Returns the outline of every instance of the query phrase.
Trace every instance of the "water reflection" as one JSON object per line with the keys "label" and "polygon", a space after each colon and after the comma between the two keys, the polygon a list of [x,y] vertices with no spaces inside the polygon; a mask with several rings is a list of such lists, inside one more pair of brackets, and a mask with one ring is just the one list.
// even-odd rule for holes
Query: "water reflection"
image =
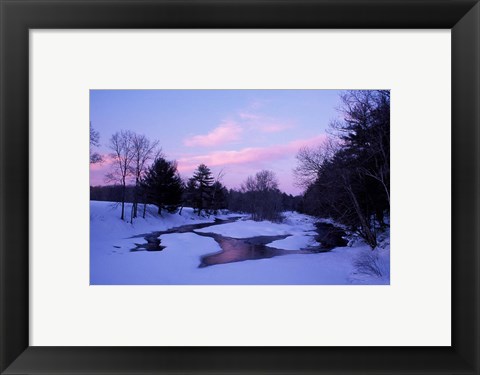
{"label": "water reflection", "polygon": [[245,239],[237,239],[228,237],[224,237],[220,235],[210,234],[205,233],[209,236],[207,237],[212,237],[220,246],[222,250],[216,253],[203,256],[199,267],[204,267],[217,264],[221,264],[249,260],[270,258],[281,255],[296,253],[305,253],[306,251],[300,250],[288,251],[268,246],[266,244],[288,237],[288,235],[278,236],[261,236]]}

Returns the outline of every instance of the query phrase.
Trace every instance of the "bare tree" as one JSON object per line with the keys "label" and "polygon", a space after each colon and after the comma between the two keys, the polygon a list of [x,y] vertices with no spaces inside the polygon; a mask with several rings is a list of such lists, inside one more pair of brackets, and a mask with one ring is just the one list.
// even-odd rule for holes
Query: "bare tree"
{"label": "bare tree", "polygon": [[300,148],[296,156],[297,162],[297,167],[294,169],[295,183],[298,187],[307,188],[313,183],[314,183],[318,176],[324,163],[332,159],[335,154],[339,144],[338,140],[328,136],[328,138],[315,147],[307,147],[307,146]]}
{"label": "bare tree", "polygon": [[[145,135],[140,135],[132,132],[131,138],[132,154],[133,152],[132,161],[132,174],[135,179],[135,185],[134,200],[132,210],[132,219],[137,218],[138,198],[140,194],[140,183],[148,167],[148,162],[154,158],[155,151],[158,146],[158,141],[151,142]],[[146,201],[144,198],[144,204],[143,217],[145,217],[146,205]],[[161,155],[161,149],[156,152],[157,157]]]}
{"label": "bare tree", "polygon": [[281,217],[282,204],[281,199],[281,194],[278,188],[278,181],[274,173],[268,170],[262,170],[254,176],[249,176],[243,184],[242,183],[241,191],[246,194],[246,206],[244,210],[252,214],[252,218],[257,221],[266,220],[279,221]]}
{"label": "bare tree", "polygon": [[367,176],[376,180],[383,187],[389,204],[390,204],[390,149],[389,145],[390,135],[390,92],[381,89],[376,99],[377,103],[373,111],[374,119],[376,123],[371,127],[370,148],[368,160],[369,162],[366,167],[360,168],[360,172]]}
{"label": "bare tree", "polygon": [[95,147],[99,147],[100,145],[100,136],[99,132],[95,130],[92,126],[91,121],[90,123],[90,164],[102,163],[103,159],[101,155],[97,152],[93,152],[93,148]]}
{"label": "bare tree", "polygon": [[121,215],[121,219],[125,221],[125,201],[127,178],[131,175],[132,169],[132,162],[134,157],[133,144],[133,140],[134,134],[130,131],[120,131],[112,135],[109,143],[109,147],[112,151],[111,156],[113,160],[112,167],[112,171],[106,175],[106,181],[121,185],[122,189],[121,208],[122,206]]}

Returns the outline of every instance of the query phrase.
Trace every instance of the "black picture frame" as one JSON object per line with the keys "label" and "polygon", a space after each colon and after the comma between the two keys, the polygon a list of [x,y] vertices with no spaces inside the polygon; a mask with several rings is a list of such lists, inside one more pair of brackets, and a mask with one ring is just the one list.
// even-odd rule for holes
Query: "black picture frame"
{"label": "black picture frame", "polygon": [[[479,374],[479,197],[480,7],[474,0],[174,0],[0,0],[1,51],[0,110],[0,252],[1,256],[0,303],[0,370],[2,374],[151,374],[308,374]],[[452,347],[29,347],[29,340],[29,76],[29,29],[57,29],[188,28],[298,28],[373,29],[378,28],[451,29],[452,35],[452,323]]]}

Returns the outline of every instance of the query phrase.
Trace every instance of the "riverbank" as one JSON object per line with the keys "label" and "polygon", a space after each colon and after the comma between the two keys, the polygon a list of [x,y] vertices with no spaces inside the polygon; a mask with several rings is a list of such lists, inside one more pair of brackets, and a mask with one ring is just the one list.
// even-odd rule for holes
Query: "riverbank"
{"label": "riverbank", "polygon": [[[201,223],[214,223],[215,219],[227,219],[239,214],[231,213],[207,217],[197,217],[190,208],[184,208],[182,215],[165,213],[162,217],[157,215],[155,207],[149,205],[146,218],[137,218],[133,224],[121,221],[119,217],[119,206],[109,202],[90,202],[91,245],[90,260],[90,284],[132,284],[177,285],[181,284],[214,285],[270,285],[274,284],[303,285],[348,284],[353,283],[384,284],[389,282],[389,275],[370,275],[357,272],[355,260],[365,254],[371,255],[371,250],[359,240],[352,246],[334,248],[329,253],[311,254],[298,254],[293,252],[286,255],[203,267],[199,267],[201,257],[222,251],[220,245],[212,238],[203,236],[198,234],[217,232],[224,236],[239,238],[248,238],[256,236],[289,236],[272,242],[268,245],[283,250],[296,250],[315,245],[315,219],[295,212],[286,213],[286,218],[283,223],[257,222],[243,219],[231,223],[208,226],[189,233],[171,233],[161,235],[161,245],[166,247],[161,251],[143,251],[131,252],[143,239],[136,237],[140,234],[164,230],[185,225]],[[387,248],[378,251],[382,272],[386,274],[386,263],[389,271],[389,244]]]}

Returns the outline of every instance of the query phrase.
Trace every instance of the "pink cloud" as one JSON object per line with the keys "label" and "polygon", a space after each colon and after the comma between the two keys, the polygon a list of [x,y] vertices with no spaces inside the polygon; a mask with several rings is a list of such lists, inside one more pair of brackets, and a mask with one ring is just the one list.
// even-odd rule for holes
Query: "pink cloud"
{"label": "pink cloud", "polygon": [[232,142],[239,139],[242,132],[242,128],[234,122],[225,122],[213,130],[209,133],[204,135],[196,135],[191,137],[184,140],[184,144],[189,147],[198,146],[207,147],[216,146]]}
{"label": "pink cloud", "polygon": [[105,185],[107,181],[105,175],[110,172],[112,167],[113,162],[113,158],[108,154],[101,154],[103,161],[104,162],[100,163],[90,164],[90,185],[93,186]]}
{"label": "pink cloud", "polygon": [[104,170],[106,167],[109,168],[111,164],[112,164],[114,160],[110,154],[101,154],[102,160],[102,161],[103,162],[99,163],[90,164],[90,170],[93,171],[100,170]]}
{"label": "pink cloud", "polygon": [[211,167],[223,166],[235,164],[244,164],[258,162],[277,160],[293,156],[301,147],[317,145],[325,140],[327,136],[323,134],[313,138],[293,141],[286,144],[272,146],[261,148],[245,148],[240,150],[230,151],[217,151],[207,154],[180,158],[178,161],[178,167],[181,172],[186,172],[194,170],[201,162]]}
{"label": "pink cloud", "polygon": [[[200,155],[192,154],[181,156],[177,158],[179,170],[185,178],[191,177],[189,176],[201,163],[205,163],[214,170],[224,170],[226,173],[225,182],[228,187],[239,187],[241,182],[248,176],[263,168],[272,169],[279,177],[282,189],[288,192],[299,193],[292,185],[290,181],[291,171],[294,166],[294,156],[301,147],[308,146],[312,147],[320,144],[326,140],[327,136],[323,134],[309,139],[299,139],[283,144],[266,147],[251,147],[233,151],[217,151]],[[105,175],[111,171],[113,159],[106,153],[102,164],[90,164],[90,186],[110,184],[105,180]]]}

